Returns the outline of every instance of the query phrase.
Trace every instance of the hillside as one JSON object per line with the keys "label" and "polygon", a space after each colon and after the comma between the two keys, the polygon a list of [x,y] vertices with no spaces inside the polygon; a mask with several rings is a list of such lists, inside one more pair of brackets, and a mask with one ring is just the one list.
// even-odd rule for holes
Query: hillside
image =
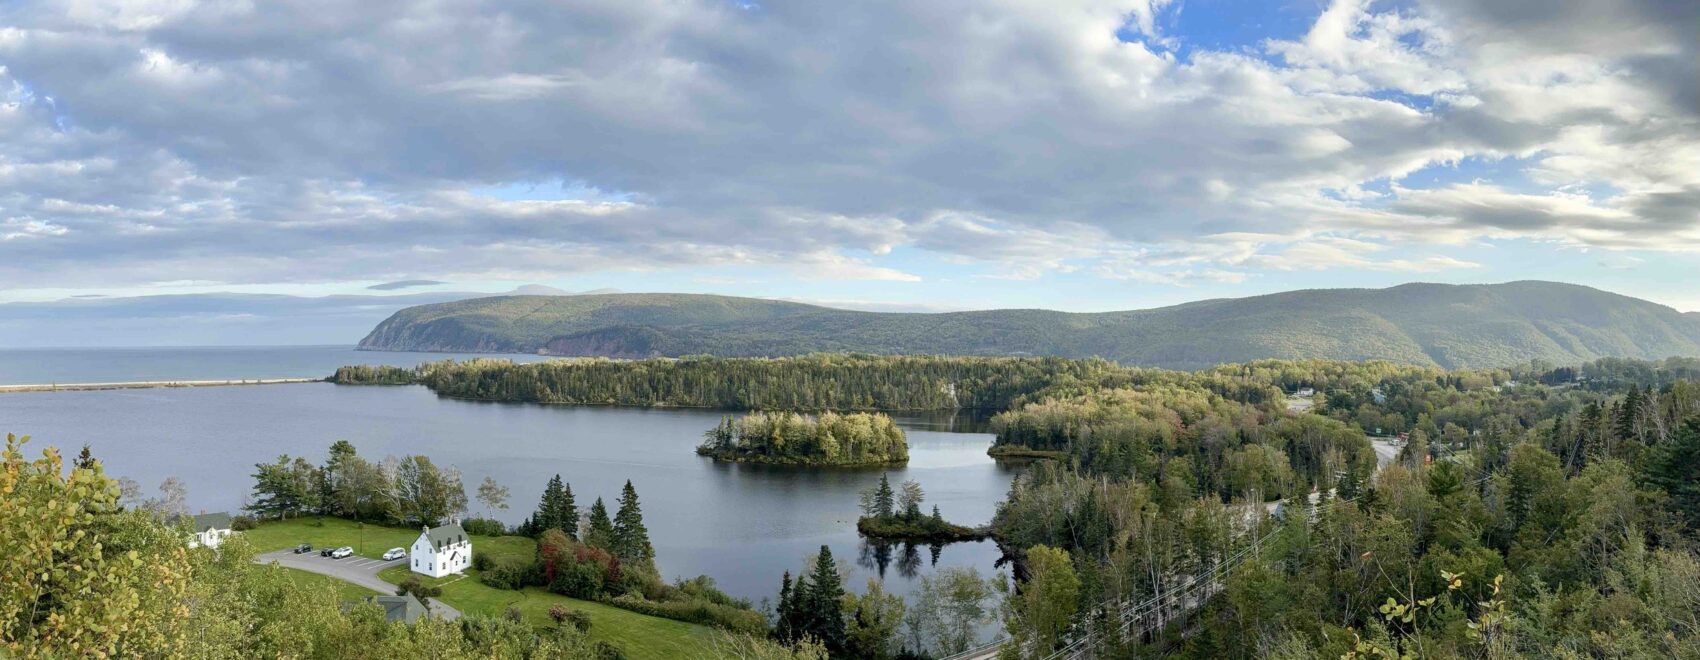
{"label": "hillside", "polygon": [[1129,364],[1189,369],[1261,358],[1383,359],[1453,368],[1509,365],[1537,358],[1565,365],[1610,356],[1654,359],[1676,355],[1700,356],[1700,317],[1650,302],[1577,285],[1527,281],[1488,285],[1408,284],[1385,289],[1303,290],[1247,298],[1209,300],[1156,309],[1095,313],[1020,309],[946,313],[887,313],[850,311],[782,301],[697,294],[630,294],[491,297],[409,307],[379,324],[358,346],[376,350],[514,352],[627,358],[705,354],[728,356],[781,356],[823,351],[920,354],[1101,356]]}

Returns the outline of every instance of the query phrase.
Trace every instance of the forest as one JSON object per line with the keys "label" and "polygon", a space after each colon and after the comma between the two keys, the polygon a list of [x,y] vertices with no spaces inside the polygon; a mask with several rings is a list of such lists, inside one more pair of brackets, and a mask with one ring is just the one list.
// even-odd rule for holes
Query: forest
{"label": "forest", "polygon": [[804,415],[793,412],[755,412],[736,419],[727,417],[718,425],[704,432],[704,441],[696,450],[698,454],[726,461],[796,465],[849,467],[905,464],[908,459],[906,436],[887,415],[876,413],[853,413],[842,415],[828,411],[817,415]]}
{"label": "forest", "polygon": [[[469,399],[564,404],[687,407],[734,410],[861,411],[913,411],[970,409],[1002,410],[1019,397],[1059,383],[1094,379],[1120,369],[1107,361],[1046,358],[999,358],[901,357],[848,354],[814,354],[789,359],[695,357],[628,361],[601,359],[565,359],[523,364],[497,359],[431,362],[417,367],[410,379],[444,396]],[[399,379],[393,368],[354,366],[340,368],[331,380],[340,384],[395,384]]]}
{"label": "forest", "polygon": [[[1034,402],[999,418],[998,440],[1060,451],[1065,458],[1040,463],[1020,478],[994,520],[994,538],[1024,558],[1023,591],[1073,594],[1006,623],[1012,657],[1070,657],[1089,648],[1102,655],[1217,658],[1524,657],[1695,657],[1700,651],[1700,557],[1696,553],[1696,512],[1700,512],[1700,389],[1686,378],[1693,361],[1613,361],[1571,367],[1561,379],[1541,364],[1510,370],[1448,372],[1347,363],[1273,363],[1221,368],[1200,374],[1202,381],[1236,372],[1283,389],[1314,386],[1324,403],[1310,414],[1222,401],[1208,390],[1133,388]],[[1368,434],[1406,433],[1399,457],[1379,469],[1362,443]],[[1254,505],[1284,495],[1273,516]]]}

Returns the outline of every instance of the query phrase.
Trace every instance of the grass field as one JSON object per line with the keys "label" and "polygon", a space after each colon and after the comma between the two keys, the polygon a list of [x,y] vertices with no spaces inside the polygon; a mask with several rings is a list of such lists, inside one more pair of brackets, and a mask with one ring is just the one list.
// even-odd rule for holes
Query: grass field
{"label": "grass field", "polygon": [[314,585],[326,585],[335,589],[340,599],[353,601],[362,600],[369,596],[388,595],[354,584],[323,575],[301,570],[279,566],[274,568],[285,572],[294,581],[299,584]]}
{"label": "grass field", "polygon": [[[534,587],[518,592],[493,588],[478,582],[478,570],[468,570],[466,574],[424,581],[444,589],[439,599],[465,613],[500,615],[511,606],[518,607],[529,623],[538,626],[554,626],[546,612],[557,603],[586,612],[592,621],[591,637],[618,645],[632,660],[705,657],[713,631],[708,627],[645,615],[593,602],[569,598]],[[420,530],[355,523],[344,519],[309,517],[267,522],[241,534],[261,552],[289,548],[307,541],[315,548],[349,546],[360,556],[377,558],[390,547],[410,547]],[[517,536],[489,537],[477,536],[473,538],[474,554],[487,553],[494,559],[531,557],[536,550],[533,539]],[[373,594],[369,590],[324,576],[293,570],[303,578],[342,584],[351,599]],[[405,565],[395,565],[379,573],[380,578],[396,584],[413,574]]]}

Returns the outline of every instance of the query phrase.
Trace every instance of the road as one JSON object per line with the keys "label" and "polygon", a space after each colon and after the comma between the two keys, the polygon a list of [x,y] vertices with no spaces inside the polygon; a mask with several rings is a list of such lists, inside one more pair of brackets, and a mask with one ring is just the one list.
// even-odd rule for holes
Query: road
{"label": "road", "polygon": [[[342,559],[335,559],[320,556],[317,550],[304,554],[295,554],[289,550],[281,550],[258,555],[254,560],[261,564],[276,563],[282,566],[324,575],[378,591],[385,594],[394,594],[396,586],[377,577],[378,572],[393,565],[404,563],[406,559],[385,561],[354,556]],[[462,616],[459,611],[435,599],[428,599],[432,612],[444,619],[452,621]]]}
{"label": "road", "polygon": [[1402,448],[1396,444],[1396,438],[1388,437],[1370,437],[1372,445],[1377,455],[1377,470],[1384,468],[1396,460]]}

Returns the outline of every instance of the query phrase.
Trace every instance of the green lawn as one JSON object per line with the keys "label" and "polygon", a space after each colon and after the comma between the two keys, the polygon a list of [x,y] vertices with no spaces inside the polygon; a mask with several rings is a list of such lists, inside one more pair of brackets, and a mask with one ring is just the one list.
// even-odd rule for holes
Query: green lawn
{"label": "green lawn", "polygon": [[294,581],[299,584],[316,585],[325,585],[335,589],[340,599],[352,601],[359,601],[371,596],[388,594],[374,591],[364,587],[327,576],[302,570],[278,566],[275,570],[282,570]]}
{"label": "green lawn", "polygon": [[[704,657],[713,631],[708,627],[645,615],[593,602],[568,598],[536,587],[517,592],[493,588],[478,582],[476,569],[465,574],[424,581],[443,588],[442,601],[466,613],[500,615],[510,606],[518,606],[529,622],[539,626],[555,625],[546,615],[552,605],[561,604],[585,611],[592,620],[591,637],[618,645],[632,660]],[[391,547],[410,547],[420,530],[366,524],[362,527],[345,519],[307,517],[281,521],[270,521],[241,534],[261,552],[290,548],[303,542],[312,543],[315,548],[347,546],[354,547],[357,555],[376,558]],[[536,542],[520,536],[473,537],[474,554],[487,553],[494,559],[533,557]],[[396,565],[379,573],[380,578],[396,584],[412,574],[406,565]],[[316,579],[341,583],[355,599],[373,593],[368,590],[315,574],[299,572],[306,579]]]}
{"label": "green lawn", "polygon": [[316,551],[326,547],[338,547],[346,545],[354,548],[357,555],[375,559],[392,547],[408,548],[419,536],[421,530],[389,527],[372,524],[363,524],[337,518],[302,517],[281,521],[265,521],[258,528],[241,533],[260,552],[291,548],[303,542],[311,543]]}
{"label": "green lawn", "polygon": [[[708,627],[641,614],[594,602],[565,597],[537,587],[514,591],[493,588],[478,582],[476,570],[468,570],[465,576],[454,575],[436,579],[424,578],[425,583],[443,588],[441,600],[466,612],[500,615],[511,606],[518,606],[528,622],[538,626],[553,625],[546,612],[557,603],[585,611],[592,620],[591,636],[618,645],[633,660],[702,657],[713,633]],[[395,566],[380,572],[378,577],[396,584],[414,574],[404,566]]]}

